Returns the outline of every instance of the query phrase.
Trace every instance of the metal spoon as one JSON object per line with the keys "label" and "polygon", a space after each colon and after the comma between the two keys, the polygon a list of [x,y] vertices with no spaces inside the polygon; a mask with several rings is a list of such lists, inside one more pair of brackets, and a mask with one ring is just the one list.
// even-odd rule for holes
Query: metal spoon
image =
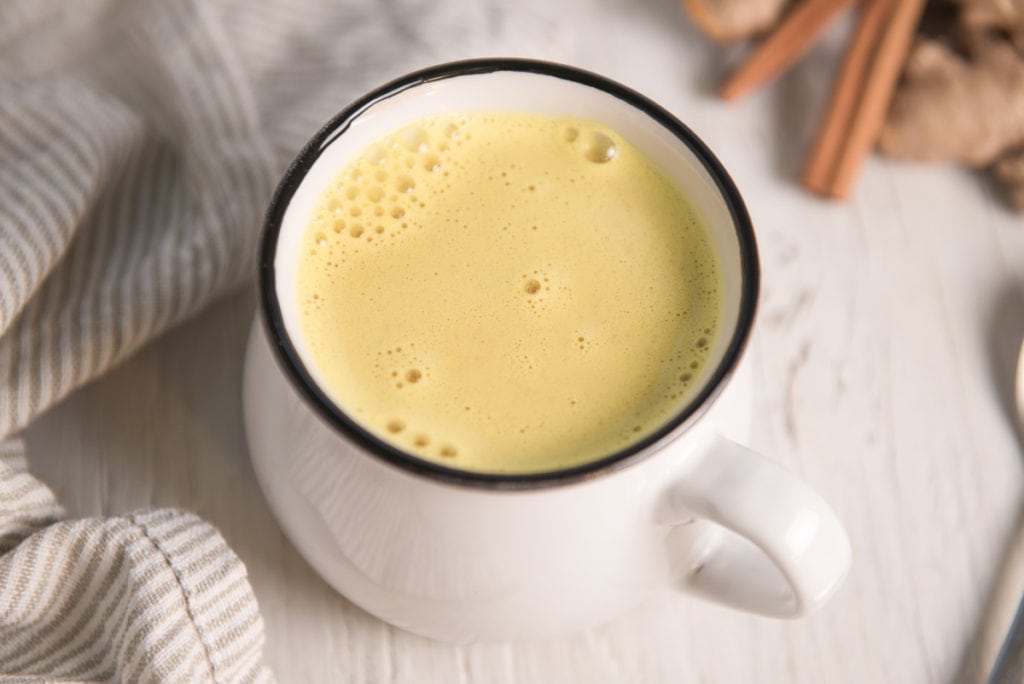
{"label": "metal spoon", "polygon": [[[989,680],[989,684],[1004,684],[1024,682],[1024,596],[1019,602],[1015,616],[1012,620],[1005,639],[996,658]],[[1021,530],[1017,530],[1016,539],[1006,561],[1006,566],[1003,571],[1003,577],[1012,576],[1018,579],[1017,583],[1001,582],[1004,591],[1010,593],[1015,585],[1017,595],[1021,592],[1019,578],[1024,572],[1024,551],[1021,547]],[[1024,439],[1024,344],[1023,342],[1018,360],[1015,387],[1015,407],[1018,427]],[[1004,601],[998,601],[1003,605],[1011,605],[1012,597],[1008,595]]]}

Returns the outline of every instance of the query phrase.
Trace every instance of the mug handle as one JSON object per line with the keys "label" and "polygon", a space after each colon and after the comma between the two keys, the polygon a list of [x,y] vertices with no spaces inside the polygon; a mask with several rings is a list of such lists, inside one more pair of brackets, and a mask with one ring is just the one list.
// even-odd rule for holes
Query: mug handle
{"label": "mug handle", "polygon": [[[748,448],[718,435],[692,458],[690,466],[669,490],[673,517],[687,521],[677,525],[677,531],[694,535],[687,542],[688,554],[682,576],[684,590],[710,600],[766,616],[793,618],[808,614],[825,602],[838,588],[850,568],[851,548],[847,533],[828,504],[806,484],[779,465]],[[709,532],[706,525],[698,525],[693,516],[715,523]]]}

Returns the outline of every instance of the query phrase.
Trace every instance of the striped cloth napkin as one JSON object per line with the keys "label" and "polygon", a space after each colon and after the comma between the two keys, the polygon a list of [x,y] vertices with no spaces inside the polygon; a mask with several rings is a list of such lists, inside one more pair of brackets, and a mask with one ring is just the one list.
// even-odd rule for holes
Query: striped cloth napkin
{"label": "striped cloth napkin", "polygon": [[248,281],[263,210],[287,163],[322,122],[366,89],[416,67],[452,58],[525,49],[535,56],[559,56],[557,25],[542,15],[544,3],[462,2],[458,0],[294,0],[274,6],[245,0],[5,0],[0,7],[0,680],[203,681],[227,682],[271,679],[262,661],[263,625],[244,567],[211,525],[179,509],[138,511],[105,519],[66,520],[50,489],[31,476],[17,432],[42,411],[232,287]]}

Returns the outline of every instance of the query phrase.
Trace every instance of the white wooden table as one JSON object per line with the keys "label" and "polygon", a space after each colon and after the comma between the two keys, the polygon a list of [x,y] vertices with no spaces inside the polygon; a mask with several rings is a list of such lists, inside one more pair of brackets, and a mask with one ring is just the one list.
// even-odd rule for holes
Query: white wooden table
{"label": "white wooden table", "polygon": [[282,681],[420,682],[945,682],[977,679],[973,645],[986,610],[1012,611],[1013,595],[986,606],[1010,543],[1024,519],[1024,454],[1011,422],[1010,385],[1017,348],[1024,333],[1024,222],[1004,210],[980,180],[959,171],[871,161],[851,202],[828,204],[802,193],[792,182],[826,94],[836,49],[827,45],[778,83],[733,106],[717,101],[706,93],[733,50],[714,50],[687,25],[673,0],[654,0],[633,6],[605,3],[567,23],[571,61],[614,77],[657,99],[691,125],[721,157],[744,193],[758,229],[763,267],[763,293],[752,348],[757,384],[753,443],[801,475],[831,502],[849,527],[855,554],[851,576],[833,601],[818,614],[798,622],[776,622],[668,595],[588,633],[541,643],[457,647],[431,642],[383,625],[333,592],[296,553],[271,517],[250,468],[242,433],[239,392],[243,344],[254,306],[249,292],[227,298],[47,414],[27,431],[32,465],[74,516],[105,515],[151,505],[190,508],[219,527],[248,567],[267,625],[266,659]]}

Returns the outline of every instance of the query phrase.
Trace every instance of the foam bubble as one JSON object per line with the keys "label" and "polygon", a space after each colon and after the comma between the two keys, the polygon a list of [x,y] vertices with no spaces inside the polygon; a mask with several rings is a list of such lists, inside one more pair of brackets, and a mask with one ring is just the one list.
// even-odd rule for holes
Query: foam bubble
{"label": "foam bubble", "polygon": [[390,433],[397,434],[401,432],[405,429],[405,424],[403,420],[397,419],[392,419],[387,422],[386,428]]}
{"label": "foam bubble", "polygon": [[400,137],[399,144],[410,152],[425,152],[428,148],[427,144],[429,139],[425,131],[420,128],[413,128],[403,132]]}
{"label": "foam bubble", "polygon": [[382,145],[378,144],[371,147],[366,154],[366,158],[369,163],[375,165],[383,165],[386,160],[387,160],[388,156],[386,148]]}
{"label": "foam bubble", "polygon": [[407,381],[410,383],[417,383],[422,377],[422,373],[417,369],[411,369],[407,371],[405,376]]}
{"label": "foam bubble", "polygon": [[441,447],[439,452],[441,457],[448,458],[453,458],[457,456],[457,450],[453,446],[446,444]]}
{"label": "foam bubble", "polygon": [[401,175],[396,181],[395,188],[401,193],[411,193],[415,187],[415,182],[409,175]]}
{"label": "foam bubble", "polygon": [[606,163],[615,158],[617,151],[613,140],[607,135],[599,131],[593,131],[588,136],[584,146],[584,156],[590,161],[596,163]]}

